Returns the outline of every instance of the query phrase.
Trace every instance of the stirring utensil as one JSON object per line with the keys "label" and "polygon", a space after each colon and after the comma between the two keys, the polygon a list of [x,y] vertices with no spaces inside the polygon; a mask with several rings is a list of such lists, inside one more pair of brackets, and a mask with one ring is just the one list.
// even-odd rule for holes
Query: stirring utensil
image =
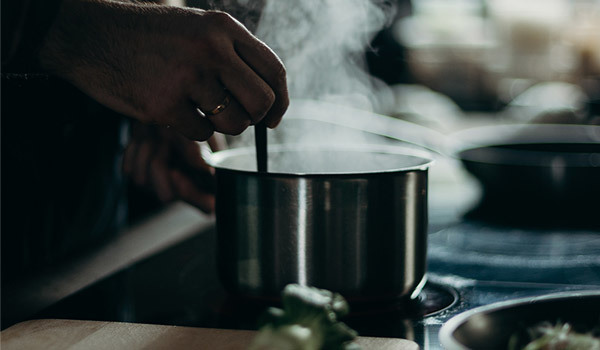
{"label": "stirring utensil", "polygon": [[267,155],[267,129],[265,124],[261,122],[255,125],[255,140],[256,154],[257,168],[258,172],[267,172],[267,166],[268,162]]}

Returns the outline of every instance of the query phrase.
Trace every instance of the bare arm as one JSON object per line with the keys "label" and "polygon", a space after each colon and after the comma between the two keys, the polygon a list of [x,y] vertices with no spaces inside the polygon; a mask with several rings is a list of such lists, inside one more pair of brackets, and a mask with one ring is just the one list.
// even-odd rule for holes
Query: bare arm
{"label": "bare arm", "polygon": [[[268,127],[276,127],[289,104],[284,66],[271,50],[234,19],[226,13],[159,5],[145,5],[107,0],[64,0],[54,24],[50,30],[40,55],[40,59],[44,68],[69,81],[98,101],[110,108],[144,122],[171,126],[190,139],[205,140],[215,131],[230,134],[237,134],[264,119]],[[222,102],[226,95],[231,95],[231,102],[224,111],[214,116],[207,116],[201,111],[209,111]]]}

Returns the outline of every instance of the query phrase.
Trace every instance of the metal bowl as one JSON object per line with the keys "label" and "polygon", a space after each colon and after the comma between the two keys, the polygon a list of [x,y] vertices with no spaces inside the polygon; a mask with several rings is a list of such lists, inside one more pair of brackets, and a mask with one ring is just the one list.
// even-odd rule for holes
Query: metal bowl
{"label": "metal bowl", "polygon": [[600,319],[600,290],[556,293],[534,298],[526,298],[497,303],[473,309],[460,314],[452,318],[443,325],[440,331],[440,340],[444,348],[449,350],[482,349],[490,350],[497,349],[508,349],[510,339],[514,334],[519,334],[529,328],[546,321],[552,323],[561,322],[570,324],[580,332],[589,331],[598,326]]}

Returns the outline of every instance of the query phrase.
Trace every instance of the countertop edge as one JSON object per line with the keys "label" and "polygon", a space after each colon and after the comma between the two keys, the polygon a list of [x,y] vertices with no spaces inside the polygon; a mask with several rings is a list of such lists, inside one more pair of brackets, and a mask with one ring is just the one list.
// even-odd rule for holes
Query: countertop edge
{"label": "countertop edge", "polygon": [[6,328],[5,321],[17,322],[32,316],[36,313],[66,297],[134,263],[187,239],[214,224],[214,217],[202,213],[197,209],[185,203],[178,202],[164,208],[159,212],[125,229],[110,241],[84,255],[75,258],[48,271],[41,273],[2,287],[2,328]]}

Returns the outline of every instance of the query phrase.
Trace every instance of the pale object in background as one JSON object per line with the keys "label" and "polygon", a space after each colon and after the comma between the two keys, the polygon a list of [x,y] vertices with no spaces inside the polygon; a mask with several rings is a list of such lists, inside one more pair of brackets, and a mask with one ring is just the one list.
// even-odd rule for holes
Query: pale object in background
{"label": "pale object in background", "polygon": [[495,95],[495,76],[488,74],[487,65],[497,45],[491,21],[482,15],[484,10],[481,4],[476,6],[471,1],[416,1],[414,15],[398,21],[395,25],[393,31],[396,40],[407,48],[407,64],[417,83],[422,84],[451,98],[464,109],[476,109],[490,104]]}
{"label": "pale object in background", "polygon": [[[542,82],[534,85],[518,95],[509,103],[506,109],[502,112],[502,116],[513,122],[523,123],[527,123],[535,121],[544,121],[540,118],[545,115],[551,118],[556,118],[559,116],[550,117],[547,115],[561,112],[564,116],[557,119],[572,123],[580,122],[585,123],[585,116],[583,112],[588,98],[580,86],[573,84],[562,82]],[[572,116],[566,116],[567,112]]]}
{"label": "pale object in background", "polygon": [[499,45],[492,64],[495,71],[503,72],[504,76],[535,79],[544,81],[556,79],[564,71],[569,71],[573,65],[570,61],[568,49],[561,40],[563,32],[570,22],[571,4],[565,0],[531,0],[527,1],[511,0],[491,0],[489,4],[490,17],[494,24],[498,38]]}

